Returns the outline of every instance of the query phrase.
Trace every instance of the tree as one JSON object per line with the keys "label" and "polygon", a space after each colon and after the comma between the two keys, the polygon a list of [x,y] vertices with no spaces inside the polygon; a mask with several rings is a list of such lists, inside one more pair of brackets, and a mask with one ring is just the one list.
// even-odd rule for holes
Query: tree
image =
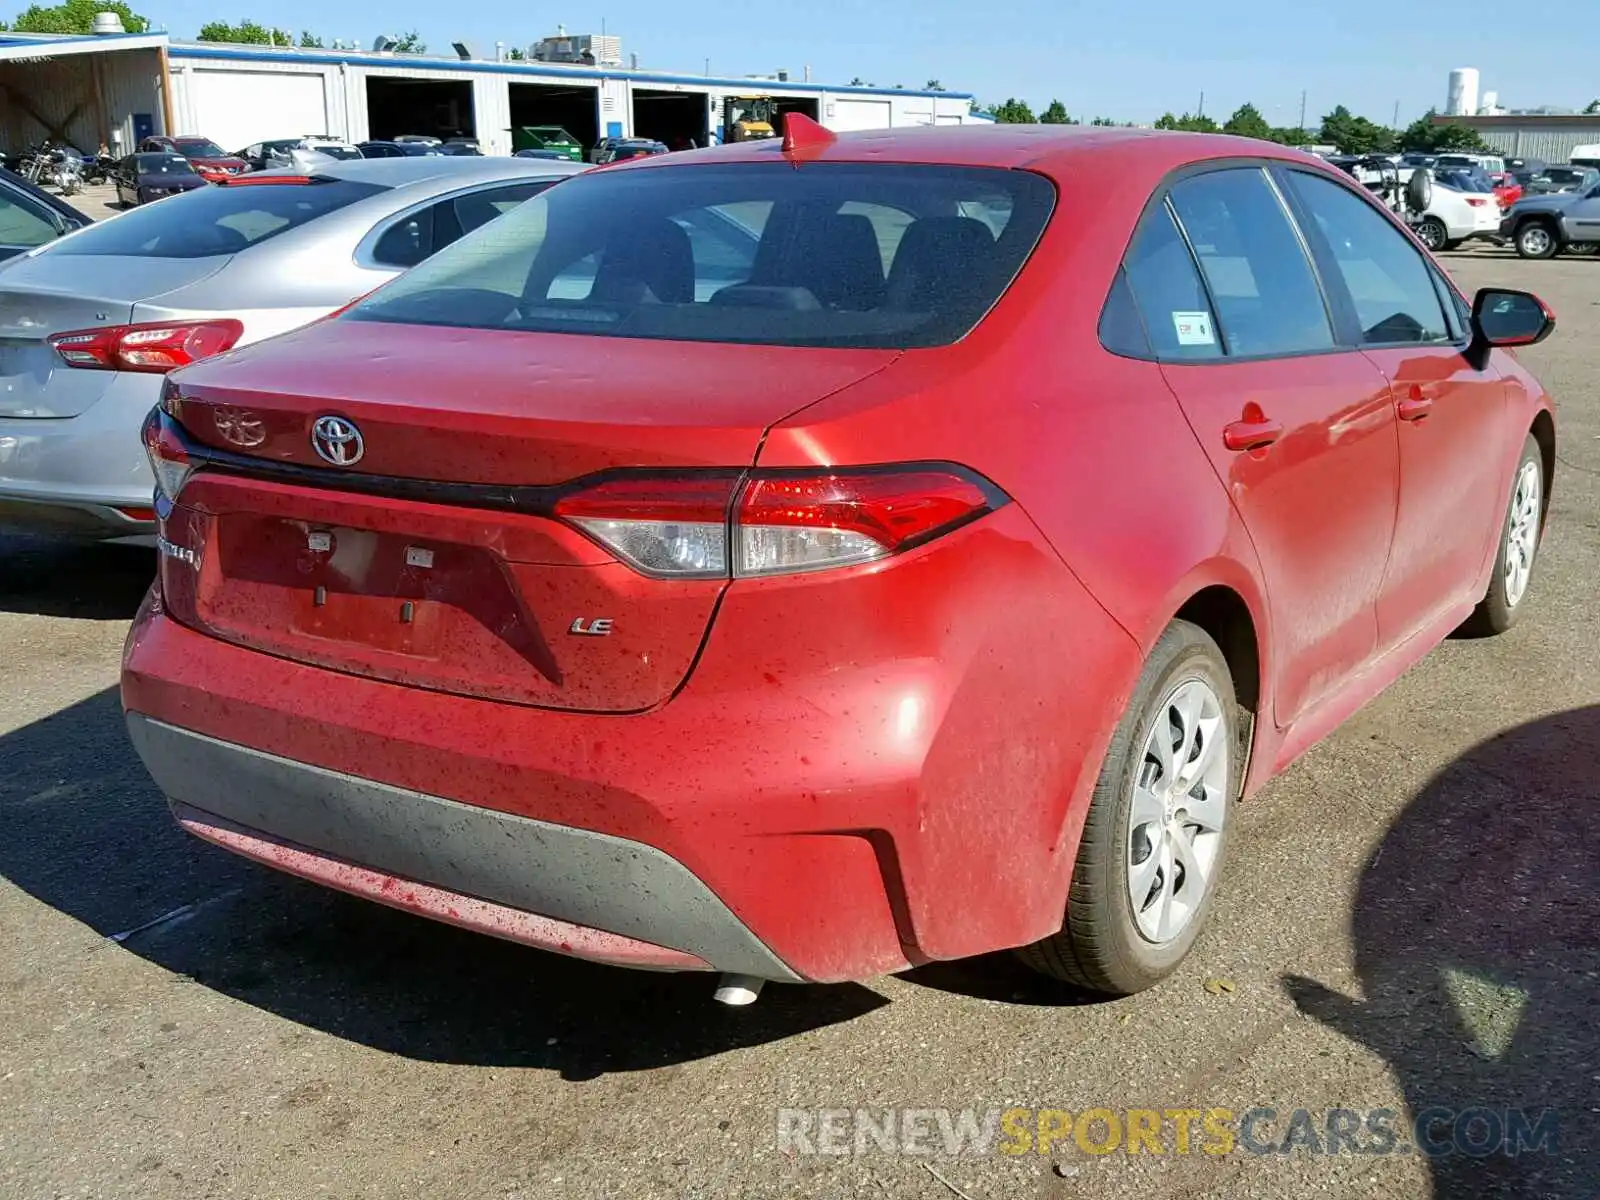
{"label": "tree", "polygon": [[124,29],[130,33],[142,33],[149,29],[148,19],[133,12],[123,0],[66,0],[53,8],[34,4],[16,18],[13,28],[17,32],[57,34],[91,34],[94,16],[101,11],[115,12],[121,19]]}
{"label": "tree", "polygon": [[1040,123],[1064,125],[1073,123],[1063,103],[1057,99],[1053,99],[1046,109],[1040,114],[1038,119]]}
{"label": "tree", "polygon": [[938,79],[929,79],[925,84],[923,90],[927,91],[940,92],[946,90]]}
{"label": "tree", "polygon": [[1223,126],[1223,132],[1234,135],[1265,140],[1271,140],[1273,130],[1254,104],[1245,103],[1232,114]]}
{"label": "tree", "polygon": [[198,36],[199,41],[257,45],[294,45],[293,35],[287,30],[266,27],[247,17],[236,26],[230,25],[225,22],[211,22],[201,27]]}
{"label": "tree", "polygon": [[1314,144],[1316,139],[1311,130],[1298,127],[1273,127],[1268,136],[1268,140],[1287,146],[1302,146]]}
{"label": "tree", "polygon": [[396,39],[392,48],[397,53],[403,53],[421,55],[427,53],[427,44],[421,40],[419,33],[414,29]]}
{"label": "tree", "polygon": [[1456,151],[1486,151],[1488,147],[1477,130],[1461,125],[1435,123],[1436,110],[1431,109],[1398,136],[1399,148],[1425,152]]}
{"label": "tree", "polygon": [[1584,110],[1584,115],[1600,115],[1600,97],[1589,103]]}
{"label": "tree", "polygon": [[1386,153],[1394,147],[1396,136],[1393,131],[1366,118],[1353,115],[1345,106],[1339,105],[1323,119],[1321,136],[1324,142],[1334,144],[1342,154],[1361,154]]}
{"label": "tree", "polygon": [[511,47],[508,53],[508,57],[510,61],[525,61],[525,54],[523,50],[517,47]]}
{"label": "tree", "polygon": [[1035,123],[1036,119],[1030,107],[1023,101],[1009,97],[1005,103],[993,107],[992,112],[997,123],[1011,123],[1028,124]]}
{"label": "tree", "polygon": [[1186,112],[1180,117],[1175,117],[1171,112],[1167,112],[1154,123],[1156,129],[1211,133],[1220,132],[1219,126],[1212,118],[1201,115],[1192,115]]}
{"label": "tree", "polygon": [[861,77],[855,75],[849,82],[848,86],[857,87],[868,86],[870,85],[865,84]]}
{"label": "tree", "polygon": [[324,48],[323,40],[308,31],[302,31],[298,44],[302,48],[311,48],[320,49]]}

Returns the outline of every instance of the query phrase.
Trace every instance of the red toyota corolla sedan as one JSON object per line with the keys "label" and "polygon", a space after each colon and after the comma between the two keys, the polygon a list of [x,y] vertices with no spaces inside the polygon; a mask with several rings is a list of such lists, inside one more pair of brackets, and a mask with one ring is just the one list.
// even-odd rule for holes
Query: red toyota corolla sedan
{"label": "red toyota corolla sedan", "polygon": [[1291,150],[1219,136],[1029,127],[900,130],[835,137],[792,117],[789,139],[644,160],[564,182],[329,320],[175,373],[144,434],[159,482],[161,574],[127,641],[122,691],[132,741],[188,831],[275,867],[424,915],[564,953],[650,969],[719,971],[748,980],[842,981],[1015,946],[1038,968],[1106,994],[1133,993],[1173,971],[1201,931],[1225,862],[1233,808],[1456,629],[1505,630],[1525,606],[1555,458],[1551,401],[1506,348],[1540,340],[1553,318],[1531,295],[1489,290],[1469,304],[1395,219],[1343,175]]}

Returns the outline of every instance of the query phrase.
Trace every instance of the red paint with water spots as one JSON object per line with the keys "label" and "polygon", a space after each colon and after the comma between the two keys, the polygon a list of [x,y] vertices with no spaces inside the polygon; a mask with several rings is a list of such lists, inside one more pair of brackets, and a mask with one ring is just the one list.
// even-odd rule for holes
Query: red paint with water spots
{"label": "red paint with water spots", "polygon": [[[200,551],[200,573],[173,557],[129,637],[122,687],[127,709],[277,755],[468,803],[637,840],[678,858],[801,977],[837,981],[1026,943],[1059,930],[1088,797],[1147,650],[1196,595],[1229,596],[1249,618],[1243,646],[1258,668],[1250,792],[1416,660],[1468,612],[1486,586],[1512,466],[1546,396],[1509,355],[1465,381],[1456,347],[1418,347],[1382,360],[1356,350],[1291,361],[1174,368],[1108,354],[1096,334],[1102,308],[1140,214],[1171,172],[1207,158],[1312,160],[1264,144],[1230,138],[1024,128],[882,132],[815,147],[815,161],[941,162],[1036,170],[1057,182],[1057,210],[1025,269],[983,323],[956,345],[901,353],[702,345],[328,322],[181,372],[180,420],[194,439],[227,449],[216,411],[244,407],[262,417],[263,457],[314,466],[307,429],[330,410],[362,424],[374,474],[497,485],[558,483],[611,467],[802,469],[914,461],[958,463],[993,481],[1011,501],[956,531],[877,563],[793,576],[667,582],[638,575],[558,520],[199,474],[165,528],[169,539]],[[327,566],[273,545],[284,529],[330,528],[362,550],[338,578],[354,608],[319,617],[310,585]],[[473,926],[553,949],[639,965],[647,952],[496,912]],[[231,848],[388,903],[398,899],[380,864],[331,867],[271,849],[271,833]],[[418,541],[457,557],[460,586],[408,580],[391,565],[394,551]],[[1254,402],[1287,427],[1278,445],[1245,454],[1225,449],[1222,431]],[[694,170],[697,163],[775,156],[780,147],[760,144],[640,161],[617,171]],[[1396,422],[1390,377],[1443,390],[1435,417]],[[462,924],[460,902],[405,882],[400,905]],[[387,607],[411,590],[434,605],[431,629],[397,630]],[[571,618],[616,617],[617,638],[565,638]],[[1407,489],[1403,462],[1433,490]]]}

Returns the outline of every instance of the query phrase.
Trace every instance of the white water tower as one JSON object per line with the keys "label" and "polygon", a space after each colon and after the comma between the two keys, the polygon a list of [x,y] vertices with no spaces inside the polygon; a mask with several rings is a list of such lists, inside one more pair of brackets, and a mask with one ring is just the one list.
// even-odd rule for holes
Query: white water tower
{"label": "white water tower", "polygon": [[1460,68],[1451,71],[1449,75],[1446,115],[1455,116],[1471,116],[1477,114],[1478,108],[1480,73],[1476,68]]}

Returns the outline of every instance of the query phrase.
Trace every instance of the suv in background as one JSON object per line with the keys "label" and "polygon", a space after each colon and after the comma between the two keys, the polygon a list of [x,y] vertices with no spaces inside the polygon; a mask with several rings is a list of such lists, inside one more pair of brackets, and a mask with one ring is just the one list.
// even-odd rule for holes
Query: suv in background
{"label": "suv in background", "polygon": [[188,160],[196,173],[209,182],[214,182],[250,171],[250,166],[244,157],[229,154],[208,138],[195,135],[153,136],[142,139],[137,148],[138,153],[163,152],[175,154]]}
{"label": "suv in background", "polygon": [[1507,212],[1501,226],[1501,234],[1510,241],[1521,258],[1546,259],[1569,250],[1600,246],[1600,182],[1595,182],[1584,192],[1566,192],[1525,197]]}

